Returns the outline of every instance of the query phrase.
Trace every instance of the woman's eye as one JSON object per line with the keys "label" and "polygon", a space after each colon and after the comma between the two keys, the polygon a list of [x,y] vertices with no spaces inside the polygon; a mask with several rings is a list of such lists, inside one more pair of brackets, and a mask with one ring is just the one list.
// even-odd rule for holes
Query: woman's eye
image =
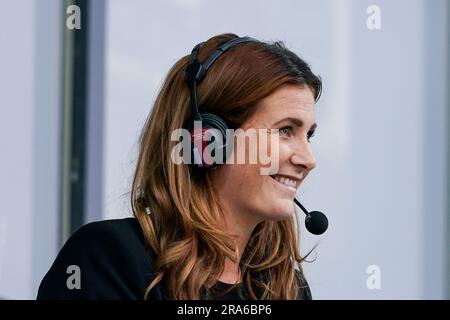
{"label": "woman's eye", "polygon": [[279,129],[279,132],[284,135],[290,135],[292,132],[292,127],[288,126],[286,127],[282,127],[284,128]]}

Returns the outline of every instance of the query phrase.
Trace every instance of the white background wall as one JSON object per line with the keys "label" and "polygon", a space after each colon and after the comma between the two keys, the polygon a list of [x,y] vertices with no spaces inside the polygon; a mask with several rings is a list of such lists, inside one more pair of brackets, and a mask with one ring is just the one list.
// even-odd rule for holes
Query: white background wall
{"label": "white background wall", "polygon": [[[284,40],[289,48],[300,54],[324,80],[324,94],[317,107],[318,132],[312,144],[319,164],[300,191],[298,196],[309,210],[323,210],[330,218],[330,229],[319,238],[302,232],[302,249],[304,253],[320,240],[315,262],[303,265],[315,299],[352,299],[445,298],[449,269],[445,269],[449,243],[445,238],[447,189],[445,153],[448,142],[447,86],[448,40],[447,26],[449,1],[402,0],[380,1],[351,0],[226,2],[197,0],[153,1],[136,0],[132,1],[108,0],[106,4],[106,78],[104,131],[103,180],[102,219],[129,216],[128,196],[136,154],[138,135],[164,77],[175,61],[189,52],[195,44],[219,33],[232,32],[267,40]],[[60,2],[55,0],[0,1],[0,151],[0,298],[34,298],[38,283],[58,251],[58,174],[60,85]],[[366,7],[376,3],[381,9],[381,30],[371,31],[366,28]],[[381,290],[368,290],[366,268],[370,265],[379,265],[381,272]]]}
{"label": "white background wall", "polygon": [[58,175],[60,86],[61,20],[61,7],[59,2],[54,0],[0,1],[0,148],[1,152],[0,171],[0,298],[25,299],[35,299],[38,284],[54,259],[58,248]]}
{"label": "white background wall", "polygon": [[[22,11],[23,23],[15,23],[15,15],[27,8],[25,3],[17,4],[13,6],[5,2],[1,2],[0,37],[2,45],[0,64],[1,75],[1,109],[4,116],[0,117],[0,150],[2,150],[2,160],[0,168],[1,181],[0,192],[2,196],[0,223],[0,283],[3,284],[12,276],[20,277],[15,286],[2,287],[1,295],[17,296],[22,292],[30,292],[31,274],[29,267],[31,263],[32,207],[33,195],[32,191],[33,177],[32,167],[33,133],[33,107],[34,91],[33,66],[33,38],[34,15],[31,9]],[[15,33],[11,34],[6,26],[14,26]],[[10,246],[14,244],[26,244],[14,249]],[[21,40],[15,42],[15,36]]]}
{"label": "white background wall", "polygon": [[[315,299],[413,299],[445,297],[445,255],[449,251],[445,236],[445,201],[446,197],[445,154],[445,116],[446,104],[445,75],[447,35],[445,25],[449,8],[447,1],[332,1],[251,1],[235,3],[203,0],[154,2],[134,1],[134,5],[116,0],[108,2],[107,35],[107,72],[105,140],[104,195],[105,218],[130,216],[128,199],[138,135],[164,77],[172,64],[190,51],[195,44],[219,33],[232,32],[267,40],[282,40],[311,64],[313,70],[322,76],[324,84],[323,98],[317,107],[318,134],[312,144],[319,164],[298,195],[308,209],[324,210],[331,221],[329,231],[321,237],[302,234],[304,253],[320,239],[316,262],[304,265]],[[367,6],[377,4],[381,10],[381,29],[373,32],[366,27]],[[381,270],[381,290],[368,290],[366,268],[376,264]]]}

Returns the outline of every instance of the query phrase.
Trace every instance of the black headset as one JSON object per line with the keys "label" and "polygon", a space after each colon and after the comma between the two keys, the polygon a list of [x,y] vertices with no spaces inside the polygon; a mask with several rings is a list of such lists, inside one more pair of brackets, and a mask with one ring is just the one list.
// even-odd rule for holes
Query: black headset
{"label": "black headset", "polygon": [[[232,143],[227,135],[228,124],[225,120],[216,114],[200,112],[198,107],[197,92],[197,87],[204,78],[208,70],[215,61],[223,54],[230,49],[239,44],[249,42],[261,42],[257,40],[249,37],[237,37],[221,45],[201,64],[198,60],[198,52],[205,42],[202,42],[196,45],[191,52],[189,65],[186,70],[186,77],[190,90],[192,113],[191,117],[183,127],[190,132],[191,142],[191,167],[199,169],[207,169],[216,167],[221,164],[225,163],[227,158],[230,154],[232,149],[231,147]],[[204,135],[208,132],[215,131],[221,135],[222,143],[216,146],[215,150],[222,149],[223,159],[220,163],[211,159],[207,161],[203,157],[203,152],[205,145]],[[194,121],[201,121],[201,126],[194,132]]]}

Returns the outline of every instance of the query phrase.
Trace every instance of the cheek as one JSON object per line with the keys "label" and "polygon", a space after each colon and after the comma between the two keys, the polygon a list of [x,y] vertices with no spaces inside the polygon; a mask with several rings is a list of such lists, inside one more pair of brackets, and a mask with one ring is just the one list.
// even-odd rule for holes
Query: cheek
{"label": "cheek", "polygon": [[257,198],[261,197],[266,177],[261,175],[260,172],[259,166],[255,165],[232,165],[224,178],[227,182],[228,187],[227,188],[229,193],[234,195],[234,198],[240,199],[239,203],[240,202],[246,202],[244,203],[253,202]]}
{"label": "cheek", "polygon": [[257,165],[251,165],[245,164],[247,165],[236,165],[237,168],[234,173],[234,177],[239,181],[239,185],[244,189],[250,191],[254,190],[258,191],[260,189],[260,185],[263,177],[260,175],[259,166]]}
{"label": "cheek", "polygon": [[263,219],[275,220],[279,220],[291,215],[293,208],[293,204],[291,200],[287,199],[282,196],[278,196],[278,190],[274,188],[271,178],[260,174],[260,167],[256,165],[235,165],[227,172],[227,188],[229,199],[242,208],[242,211],[259,217]]}
{"label": "cheek", "polygon": [[281,163],[281,164],[289,160],[289,158],[291,154],[291,148],[289,144],[285,142],[280,142],[279,145],[279,155],[278,153],[279,163]]}

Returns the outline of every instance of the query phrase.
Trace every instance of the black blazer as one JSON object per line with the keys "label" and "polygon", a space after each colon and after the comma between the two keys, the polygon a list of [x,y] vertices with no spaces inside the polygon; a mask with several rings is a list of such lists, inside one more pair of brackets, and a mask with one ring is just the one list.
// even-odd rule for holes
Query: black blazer
{"label": "black blazer", "polygon": [[[37,299],[111,299],[140,300],[144,298],[145,290],[153,278],[153,267],[154,253],[146,243],[144,236],[136,219],[131,217],[123,219],[109,220],[90,223],[79,229],[65,244],[39,286]],[[150,292],[147,299],[163,301],[166,297],[160,281]],[[244,287],[242,291],[232,290],[229,294],[213,299],[249,299]],[[306,282],[306,288],[300,289],[299,295],[300,299],[308,300],[312,299],[310,290]],[[232,286],[218,281],[213,289],[221,290]],[[240,291],[243,296],[238,296]]]}

